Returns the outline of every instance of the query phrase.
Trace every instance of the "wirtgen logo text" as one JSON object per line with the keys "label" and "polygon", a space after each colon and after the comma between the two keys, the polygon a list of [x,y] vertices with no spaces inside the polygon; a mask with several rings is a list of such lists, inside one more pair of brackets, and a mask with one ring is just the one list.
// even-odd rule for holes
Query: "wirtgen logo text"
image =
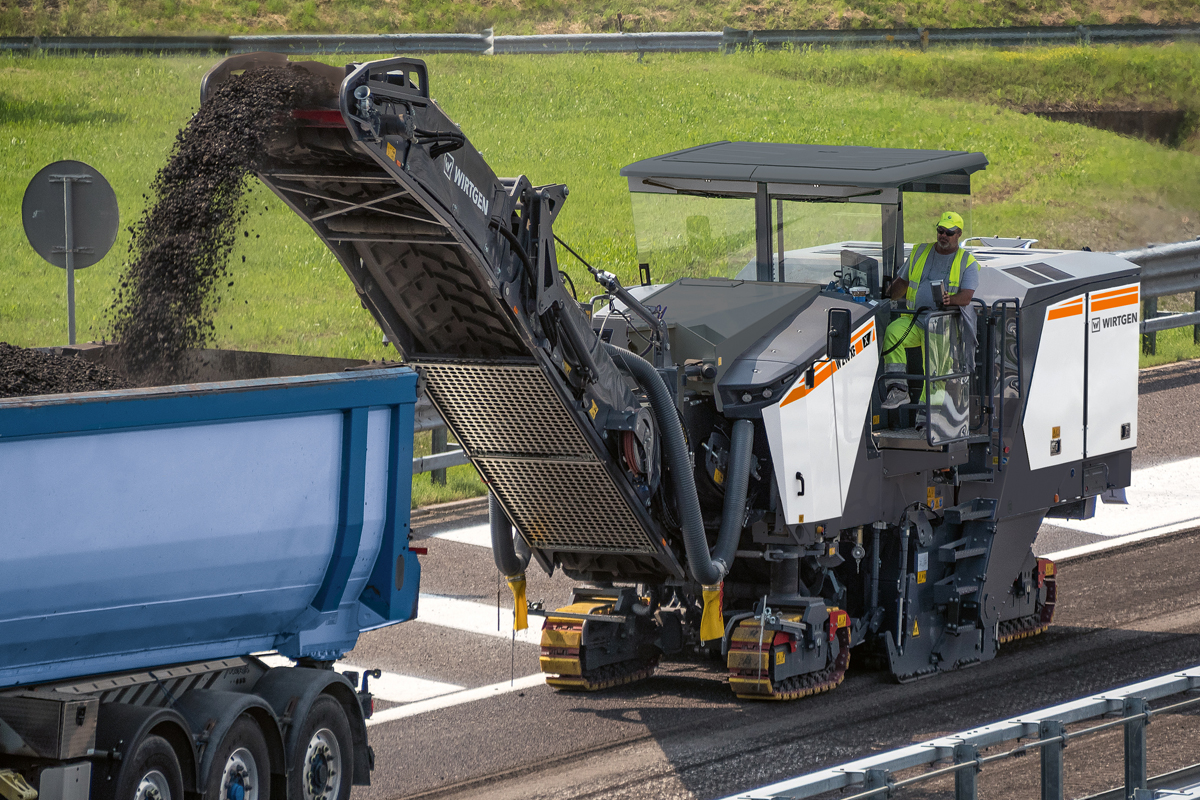
{"label": "wirtgen logo text", "polygon": [[444,157],[444,170],[446,177],[468,196],[472,203],[478,207],[484,215],[488,214],[489,202],[485,196],[456,164],[454,158],[447,153]]}

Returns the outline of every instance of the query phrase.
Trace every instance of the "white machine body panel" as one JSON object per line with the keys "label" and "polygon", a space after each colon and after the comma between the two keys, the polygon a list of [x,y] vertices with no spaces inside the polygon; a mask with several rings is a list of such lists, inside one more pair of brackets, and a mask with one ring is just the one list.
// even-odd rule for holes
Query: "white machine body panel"
{"label": "white machine body panel", "polygon": [[1137,445],[1140,283],[1126,285],[1089,294],[1086,432],[1086,456],[1090,457],[1132,448]]}
{"label": "white machine body panel", "polygon": [[878,360],[875,324],[870,318],[852,334],[851,358],[841,364],[827,359],[813,364],[811,387],[802,373],[777,404],[763,409],[763,418],[776,470],[777,488],[789,524],[815,522],[840,516],[844,510],[845,498],[863,432]]}
{"label": "white machine body panel", "polygon": [[1086,317],[1084,313],[1086,296],[1081,294],[1047,308],[1029,389],[1024,419],[1024,434],[1031,470],[1082,459],[1084,454],[1084,401]]}
{"label": "white machine body panel", "polygon": [[763,409],[763,417],[773,459],[780,467],[775,470],[779,493],[787,520],[791,524],[817,521],[839,516],[841,507],[841,494],[833,395],[833,375],[836,365],[831,361],[820,361],[813,366],[813,387],[807,387],[803,374],[780,403]]}
{"label": "white machine body panel", "polygon": [[877,370],[880,361],[875,321],[873,317],[853,333],[851,358],[837,367],[833,381],[841,496],[840,514],[844,512],[845,504],[864,432]]}

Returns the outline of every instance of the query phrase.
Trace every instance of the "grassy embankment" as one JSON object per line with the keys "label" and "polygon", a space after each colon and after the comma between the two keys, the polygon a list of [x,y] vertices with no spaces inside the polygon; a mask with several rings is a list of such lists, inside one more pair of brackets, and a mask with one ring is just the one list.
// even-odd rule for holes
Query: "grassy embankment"
{"label": "grassy embankment", "polygon": [[371,2],[365,0],[104,0],[32,0],[0,6],[0,30],[7,35],[153,35],[340,32],[385,33],[438,31],[475,32],[491,27],[504,34],[582,32],[719,30],[726,26],[756,29],[809,29],[1002,26],[1136,23],[1175,24],[1200,22],[1200,8],[1191,0],[1000,0],[986,3],[921,0],[815,0],[803,4],[773,0],[752,4],[729,0],[523,0],[464,2],[452,0],[418,0]]}
{"label": "grassy embankment", "polygon": [[[1200,231],[1200,160],[1195,155],[1086,128],[1020,115],[1001,104],[1015,85],[1034,85],[1046,102],[1065,102],[1088,91],[1147,105],[1194,91],[1200,48],[1174,46],[1148,49],[1100,48],[997,54],[760,53],[718,56],[588,56],[479,58],[429,57],[433,93],[501,175],[526,174],[536,183],[565,181],[573,189],[556,231],[595,263],[632,279],[636,261],[627,193],[618,169],[639,158],[718,139],[794,141],[984,151],[992,167],[975,177],[974,231],[1035,236],[1046,246],[1117,248],[1195,237]],[[27,245],[17,222],[23,188],[41,166],[61,158],[81,159],[103,172],[115,187],[125,225],[139,218],[150,182],[195,105],[200,79],[214,58],[0,58],[0,174],[0,210],[11,223],[0,231],[0,340],[24,346],[65,341],[64,274],[41,261]],[[364,358],[385,358],[389,353],[328,251],[274,197],[258,186],[251,191],[250,237],[240,239],[217,320],[220,347]],[[100,339],[107,331],[104,317],[129,241],[123,232],[110,256],[77,276],[79,339]],[[420,504],[479,492],[469,468],[452,469],[449,486],[431,493],[425,477],[415,481]],[[1189,330],[1162,335],[1157,362],[1194,356]],[[562,255],[582,294],[590,293],[584,272]]]}

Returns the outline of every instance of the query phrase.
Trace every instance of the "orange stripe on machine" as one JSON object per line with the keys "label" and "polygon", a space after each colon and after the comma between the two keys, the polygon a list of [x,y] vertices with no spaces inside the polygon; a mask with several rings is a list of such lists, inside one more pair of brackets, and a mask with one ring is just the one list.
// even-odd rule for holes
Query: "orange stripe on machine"
{"label": "orange stripe on machine", "polygon": [[1114,289],[1091,293],[1091,297],[1093,301],[1107,299],[1119,296],[1130,295],[1138,295],[1140,288],[1140,284],[1132,284]]}
{"label": "orange stripe on machine", "polygon": [[1091,295],[1091,311],[1095,312],[1128,305],[1138,305],[1140,298],[1140,283],[1129,287],[1122,287],[1116,290],[1095,293]]}
{"label": "orange stripe on machine", "polygon": [[1047,314],[1047,319],[1051,320],[1075,316],[1084,314],[1083,300],[1082,296],[1070,300],[1058,305],[1049,308]]}
{"label": "orange stripe on machine", "polygon": [[[808,387],[802,375],[799,383],[790,391],[780,403],[781,407],[789,404],[806,396],[809,392],[814,390],[835,373],[839,367],[837,362],[832,360],[818,361],[813,366],[814,374],[813,387]],[[874,318],[872,318],[852,334],[852,342],[850,358],[853,358],[867,348],[874,339],[876,328]]]}

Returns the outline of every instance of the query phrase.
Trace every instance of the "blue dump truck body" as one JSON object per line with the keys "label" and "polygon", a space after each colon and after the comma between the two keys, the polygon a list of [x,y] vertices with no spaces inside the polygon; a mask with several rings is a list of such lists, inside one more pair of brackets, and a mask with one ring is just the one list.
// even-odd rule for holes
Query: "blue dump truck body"
{"label": "blue dump truck body", "polygon": [[[3,530],[0,569],[0,773],[21,774],[35,787],[42,768],[70,762],[71,753],[55,752],[55,763],[22,760],[52,755],[38,749],[36,732],[11,733],[29,720],[28,705],[88,700],[80,679],[117,673],[127,682],[158,682],[168,673],[212,674],[211,685],[231,690],[178,697],[195,685],[182,682],[122,709],[128,698],[97,693],[100,737],[128,713],[176,713],[193,745],[207,718],[255,716],[238,704],[253,701],[272,711],[255,723],[287,752],[296,699],[325,693],[339,702],[355,736],[342,749],[365,753],[364,711],[369,714],[369,696],[327,667],[355,645],[359,632],[412,618],[416,613],[420,566],[408,547],[415,373],[405,367],[365,368],[336,372],[209,382],[153,388],[0,399],[0,504]],[[207,779],[198,750],[180,753],[182,790],[204,792]],[[268,670],[248,654],[272,650],[293,658],[303,667]],[[285,777],[294,771],[286,752],[268,769]],[[363,783],[368,757],[341,773]],[[135,748],[138,725],[116,740]],[[218,697],[249,692],[226,710]],[[125,780],[111,763],[106,785]],[[305,360],[306,370],[321,369],[321,360]],[[96,746],[74,748],[85,760]]]}

